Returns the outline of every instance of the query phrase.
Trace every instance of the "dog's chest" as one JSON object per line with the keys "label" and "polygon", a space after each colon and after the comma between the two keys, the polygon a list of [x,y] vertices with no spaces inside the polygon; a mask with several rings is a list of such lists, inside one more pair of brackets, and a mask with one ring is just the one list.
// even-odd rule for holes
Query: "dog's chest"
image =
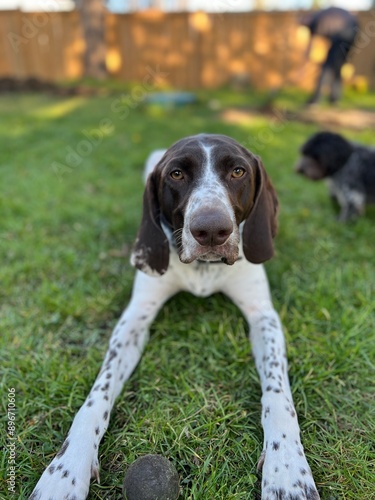
{"label": "dog's chest", "polygon": [[199,297],[206,297],[212,294],[220,291],[223,287],[223,282],[225,280],[227,264],[219,263],[214,263],[194,262],[190,264],[185,264],[181,263],[177,255],[172,253],[171,257],[170,270],[173,274],[173,279],[177,280],[181,289]]}
{"label": "dog's chest", "polygon": [[185,283],[189,292],[200,297],[206,297],[220,290],[221,288],[222,269],[225,264],[220,263],[216,264],[212,263],[198,263],[193,264],[191,271],[187,273]]}

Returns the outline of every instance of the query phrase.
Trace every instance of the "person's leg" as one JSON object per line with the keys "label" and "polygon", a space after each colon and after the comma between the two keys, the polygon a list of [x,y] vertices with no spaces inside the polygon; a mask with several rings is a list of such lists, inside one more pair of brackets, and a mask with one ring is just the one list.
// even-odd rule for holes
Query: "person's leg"
{"label": "person's leg", "polygon": [[312,95],[308,100],[308,104],[313,104],[318,103],[321,97],[322,93],[324,87],[330,86],[334,76],[333,73],[332,68],[325,62],[321,68],[321,72],[319,77],[314,91]]}
{"label": "person's leg", "polygon": [[329,98],[330,102],[334,103],[338,101],[341,97],[342,93],[342,78],[341,74],[342,68],[346,61],[351,47],[354,40],[346,40],[338,36],[333,42],[329,54],[329,61],[327,57],[327,60],[332,69],[332,79],[330,83],[330,87]]}

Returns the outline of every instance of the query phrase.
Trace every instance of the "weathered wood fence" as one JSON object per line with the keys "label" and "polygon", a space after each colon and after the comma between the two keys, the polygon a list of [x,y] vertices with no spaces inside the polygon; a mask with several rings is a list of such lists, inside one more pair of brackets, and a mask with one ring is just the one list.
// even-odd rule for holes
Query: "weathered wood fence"
{"label": "weathered wood fence", "polygon": [[[271,88],[289,84],[310,87],[317,67],[313,62],[302,72],[304,50],[306,43],[306,33],[299,25],[299,12],[255,12],[218,14],[194,13],[165,13],[154,10],[122,15],[106,14],[107,67],[109,75],[127,81],[142,81],[151,75],[159,81],[176,88],[215,88],[231,82],[244,83],[248,81],[257,88]],[[8,76],[19,78],[35,77],[44,80],[55,81],[82,77],[83,71],[83,54],[85,47],[78,12],[27,13],[18,11],[0,11],[0,77]],[[361,29],[351,59],[356,74],[367,78],[371,84],[375,85],[375,11],[359,13]],[[316,63],[324,52],[324,42],[317,40],[313,53]]]}

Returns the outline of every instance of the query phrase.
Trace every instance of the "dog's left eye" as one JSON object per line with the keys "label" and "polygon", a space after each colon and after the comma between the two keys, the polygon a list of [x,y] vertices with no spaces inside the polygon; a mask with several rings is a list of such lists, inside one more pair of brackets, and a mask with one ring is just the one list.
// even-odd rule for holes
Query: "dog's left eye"
{"label": "dog's left eye", "polygon": [[175,170],[171,172],[170,175],[174,180],[181,180],[185,177],[184,176],[181,170]]}
{"label": "dog's left eye", "polygon": [[244,169],[241,167],[237,167],[233,169],[231,176],[234,178],[238,178],[242,177],[245,173],[245,169]]}

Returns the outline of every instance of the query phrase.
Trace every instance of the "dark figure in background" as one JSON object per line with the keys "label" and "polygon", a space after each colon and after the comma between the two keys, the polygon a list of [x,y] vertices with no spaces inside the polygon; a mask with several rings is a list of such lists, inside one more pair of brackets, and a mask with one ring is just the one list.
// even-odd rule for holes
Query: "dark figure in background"
{"label": "dark figure in background", "polygon": [[325,85],[329,85],[330,90],[329,97],[330,102],[334,103],[338,101],[341,95],[342,80],[341,75],[341,68],[345,64],[350,50],[354,42],[358,29],[358,23],[356,18],[351,13],[341,8],[335,7],[331,7],[312,14],[312,15],[301,23],[310,29],[311,36],[307,52],[307,56],[311,48],[312,39],[315,34],[326,38],[330,40],[331,44],[324,62],[321,71],[314,93],[308,103],[315,103],[319,100],[322,89]]}

